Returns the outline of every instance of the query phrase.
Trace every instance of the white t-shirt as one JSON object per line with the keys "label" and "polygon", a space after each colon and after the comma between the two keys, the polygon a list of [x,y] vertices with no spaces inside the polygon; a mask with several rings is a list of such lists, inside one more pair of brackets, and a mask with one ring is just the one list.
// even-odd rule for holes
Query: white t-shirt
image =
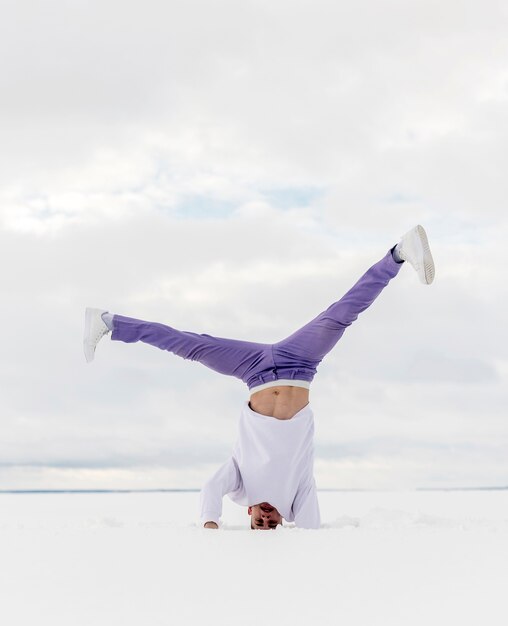
{"label": "white t-shirt", "polygon": [[240,416],[238,438],[231,458],[221,466],[201,490],[201,520],[203,524],[208,521],[218,522],[222,512],[222,499],[226,494],[235,502],[241,505],[249,506],[266,502],[276,508],[285,520],[303,528],[320,528],[320,515],[313,470],[313,445],[314,425],[313,414],[309,404],[288,420],[281,420],[254,412],[246,401]]}

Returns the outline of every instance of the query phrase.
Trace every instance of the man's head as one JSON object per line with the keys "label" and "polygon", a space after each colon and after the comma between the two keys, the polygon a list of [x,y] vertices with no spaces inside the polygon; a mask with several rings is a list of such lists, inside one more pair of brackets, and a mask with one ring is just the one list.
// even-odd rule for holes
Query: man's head
{"label": "man's head", "polygon": [[276,509],[268,503],[264,502],[259,504],[250,506],[248,508],[248,513],[251,517],[251,529],[275,529],[277,525],[282,524],[282,517],[277,509]]}

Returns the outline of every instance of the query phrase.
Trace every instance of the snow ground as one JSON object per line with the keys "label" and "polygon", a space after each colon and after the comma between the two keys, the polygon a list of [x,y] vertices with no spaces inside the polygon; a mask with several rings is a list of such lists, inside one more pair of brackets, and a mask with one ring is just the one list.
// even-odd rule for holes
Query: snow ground
{"label": "snow ground", "polygon": [[320,492],[323,528],[317,531],[287,527],[272,531],[249,531],[247,514],[225,498],[225,527],[219,531],[201,529],[195,523],[198,493],[64,494],[0,494],[0,622],[8,626],[112,626],[180,624],[239,625],[269,624],[294,625],[318,623],[357,625],[507,625],[508,611],[505,595],[508,584],[508,491],[468,491],[460,492]]}

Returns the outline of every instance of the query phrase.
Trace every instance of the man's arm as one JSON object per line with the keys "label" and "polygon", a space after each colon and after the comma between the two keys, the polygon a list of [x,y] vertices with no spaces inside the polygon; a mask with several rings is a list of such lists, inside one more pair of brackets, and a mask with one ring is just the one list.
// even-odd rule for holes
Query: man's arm
{"label": "man's arm", "polygon": [[320,513],[315,482],[314,477],[312,480],[304,486],[299,489],[294,500],[293,505],[294,520],[297,527],[312,529],[316,529],[320,528]]}
{"label": "man's arm", "polygon": [[222,465],[217,471],[205,484],[202,489],[200,494],[201,512],[201,522],[205,528],[210,528],[217,529],[219,526],[220,517],[222,513],[222,500],[225,495],[237,489],[240,484],[240,477],[238,468],[233,458],[230,458],[227,462]]}

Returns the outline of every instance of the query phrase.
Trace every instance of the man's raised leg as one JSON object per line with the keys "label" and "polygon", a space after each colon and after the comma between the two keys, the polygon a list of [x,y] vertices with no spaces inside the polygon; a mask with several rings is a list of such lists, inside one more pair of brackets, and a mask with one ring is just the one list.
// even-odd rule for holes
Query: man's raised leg
{"label": "man's raised leg", "polygon": [[402,237],[401,242],[395,246],[377,263],[370,268],[344,296],[303,327],[284,340],[274,344],[274,355],[277,366],[284,367],[296,361],[304,368],[314,370],[326,354],[334,347],[345,331],[358,317],[360,313],[370,306],[393,277],[397,275],[403,262],[407,260],[417,272],[423,283],[430,284],[434,277],[434,266],[425,231],[421,226],[417,226]]}
{"label": "man's raised leg", "polygon": [[86,361],[90,362],[94,357],[96,346],[103,336],[112,331],[112,339],[127,343],[142,342],[172,353],[182,358],[199,362],[213,370],[222,374],[234,376],[246,382],[254,369],[273,366],[270,345],[215,337],[208,335],[179,330],[163,324],[112,314],[100,309],[87,309],[85,316],[85,328],[84,345]]}
{"label": "man's raised leg", "polygon": [[311,321],[290,336],[274,345],[274,354],[277,365],[282,364],[288,359],[297,359],[304,368],[314,369],[328,352],[334,347],[345,331],[359,315],[363,311],[371,305],[392,278],[396,276],[402,264],[395,261],[390,250],[381,260],[370,268],[342,298],[333,304]]}

